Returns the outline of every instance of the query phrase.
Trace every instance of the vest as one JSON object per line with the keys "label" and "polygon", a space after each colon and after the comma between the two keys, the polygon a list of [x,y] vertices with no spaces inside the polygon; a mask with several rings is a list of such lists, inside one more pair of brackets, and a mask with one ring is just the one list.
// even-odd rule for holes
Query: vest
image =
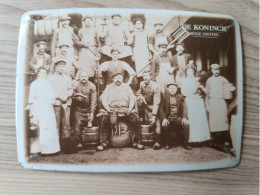
{"label": "vest", "polygon": [[170,113],[169,118],[173,118],[177,117],[177,102],[175,97],[170,97]]}
{"label": "vest", "polygon": [[118,67],[115,67],[112,61],[111,61],[108,66],[107,73],[107,84],[109,84],[113,82],[113,79],[112,75],[117,72],[123,73],[122,74],[124,78],[124,69],[122,63],[122,61],[118,61],[117,66]]}

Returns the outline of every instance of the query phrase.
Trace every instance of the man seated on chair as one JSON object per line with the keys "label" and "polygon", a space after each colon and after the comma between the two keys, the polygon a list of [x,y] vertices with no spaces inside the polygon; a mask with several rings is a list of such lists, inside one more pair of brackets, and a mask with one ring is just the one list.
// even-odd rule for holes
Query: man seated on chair
{"label": "man seated on chair", "polygon": [[170,149],[170,131],[176,131],[177,128],[183,130],[184,143],[183,147],[188,150],[191,150],[191,147],[188,142],[189,138],[189,125],[187,109],[184,102],[183,101],[183,96],[180,94],[175,94],[177,93],[178,85],[175,83],[171,83],[167,85],[168,93],[169,94],[165,94],[162,100],[160,107],[160,118],[162,122],[162,128],[164,135],[166,143],[165,148],[166,150]]}
{"label": "man seated on chair", "polygon": [[159,85],[155,82],[151,80],[151,72],[148,70],[143,72],[143,79],[145,80],[140,83],[140,95],[138,99],[140,101],[144,103],[145,105],[145,122],[149,122],[151,126],[154,126],[156,135],[155,138],[155,143],[153,147],[154,150],[158,150],[161,149],[160,141],[161,127],[160,120],[157,115],[158,113],[159,107],[161,100],[161,94]]}
{"label": "man seated on chair", "polygon": [[[100,99],[105,110],[109,113],[113,111],[120,113],[126,113],[121,118],[130,126],[132,142],[132,146],[137,149],[144,149],[144,146],[140,144],[140,139],[136,137],[140,129],[140,125],[138,119],[134,113],[135,112],[134,108],[136,99],[134,94],[131,88],[127,84],[123,83],[123,76],[121,72],[117,72],[112,75],[113,77],[113,83],[107,86]],[[109,114],[103,116],[101,123],[100,138],[100,144],[97,148],[98,151],[101,151],[107,148],[109,145],[110,140],[112,131],[111,128],[110,118]]]}

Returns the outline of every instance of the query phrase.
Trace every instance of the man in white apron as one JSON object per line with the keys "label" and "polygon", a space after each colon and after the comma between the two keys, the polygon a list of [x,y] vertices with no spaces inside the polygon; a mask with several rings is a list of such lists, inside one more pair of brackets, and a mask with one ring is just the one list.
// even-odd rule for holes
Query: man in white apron
{"label": "man in white apron", "polygon": [[82,20],[84,25],[79,31],[79,36],[80,40],[75,43],[80,47],[79,54],[78,64],[80,69],[88,72],[89,76],[89,81],[94,82],[94,77],[97,64],[98,57],[100,56],[99,54],[101,47],[101,43],[100,38],[94,26],[94,22],[92,17],[88,16],[85,16]]}
{"label": "man in white apron", "polygon": [[132,48],[129,46],[132,42],[129,31],[124,29],[123,28],[121,24],[121,15],[117,14],[113,14],[111,18],[112,18],[112,24],[101,36],[102,38],[109,39],[109,41],[105,41],[106,45],[105,45],[101,48],[101,52],[106,55],[109,56],[111,52],[112,49],[117,49],[119,52],[119,59],[128,57],[132,55]]}
{"label": "man in white apron", "polygon": [[[223,134],[227,135],[229,132],[229,127],[227,109],[227,104],[225,100],[224,93],[225,93],[224,89],[224,85],[228,84],[229,83],[227,79],[222,76],[220,76],[220,65],[216,64],[212,64],[211,66],[211,70],[213,74],[207,81],[206,84],[206,108],[209,114],[209,125],[210,131],[213,137],[213,141],[217,144],[222,144],[226,141],[221,138]],[[230,89],[234,91],[234,88]]]}

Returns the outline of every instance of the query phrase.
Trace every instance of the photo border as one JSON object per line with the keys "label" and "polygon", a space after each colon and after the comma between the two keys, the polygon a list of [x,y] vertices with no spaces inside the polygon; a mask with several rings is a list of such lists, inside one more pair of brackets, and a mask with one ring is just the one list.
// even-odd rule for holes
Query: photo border
{"label": "photo border", "polygon": [[[221,14],[198,12],[167,10],[143,9],[119,8],[74,8],[72,9],[55,9],[31,11],[27,12],[22,16],[20,26],[17,61],[16,84],[16,123],[17,145],[18,160],[21,166],[25,168],[41,170],[63,171],[82,172],[160,172],[181,171],[202,170],[222,168],[233,167],[238,165],[240,161],[242,140],[243,118],[243,68],[242,49],[240,27],[238,21],[233,16]],[[109,14],[116,13],[122,14],[136,12],[141,12],[147,14],[152,13],[160,15],[178,15],[221,18],[230,19],[234,21],[235,35],[235,47],[237,66],[237,106],[236,138],[237,144],[235,149],[236,151],[236,157],[231,157],[231,159],[226,159],[218,161],[202,163],[172,164],[147,164],[125,165],[72,165],[70,164],[64,165],[52,163],[33,163],[28,161],[29,159],[26,153],[25,143],[27,138],[25,132],[24,99],[25,98],[24,91],[25,75],[24,77],[25,63],[25,57],[26,35],[28,23],[31,15],[40,14],[49,14],[54,13],[58,15],[60,14],[73,13],[86,13],[90,14],[94,14],[101,12]]]}

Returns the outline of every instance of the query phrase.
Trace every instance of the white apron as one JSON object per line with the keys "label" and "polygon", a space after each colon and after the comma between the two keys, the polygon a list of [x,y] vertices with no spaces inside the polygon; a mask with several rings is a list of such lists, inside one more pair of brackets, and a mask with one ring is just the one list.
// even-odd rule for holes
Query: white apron
{"label": "white apron", "polygon": [[207,118],[206,112],[203,99],[202,98],[192,97],[186,97],[185,100],[188,110],[190,132],[189,137],[189,142],[200,142],[208,140],[210,140],[210,133]]}
{"label": "white apron", "polygon": [[56,125],[56,120],[53,108],[52,102],[54,98],[53,89],[51,83],[47,80],[36,80],[36,81],[32,83],[30,93],[29,102],[33,104],[33,114],[38,120],[39,129],[40,151],[42,154],[49,154],[59,152],[60,150],[59,140],[58,133]]}
{"label": "white apron", "polygon": [[135,45],[133,49],[133,54],[135,61],[135,65],[137,76],[137,77],[141,77],[143,72],[144,71],[141,71],[145,66],[148,66],[143,70],[147,70],[150,69],[150,65],[146,65],[149,63],[149,53],[147,39],[147,35],[145,31],[141,31],[143,32],[136,32],[135,37],[135,41],[134,45]]}
{"label": "white apron", "polygon": [[193,77],[195,78],[186,78],[182,79],[182,86],[181,90],[183,95],[186,96],[185,101],[187,105],[190,131],[189,138],[189,142],[200,142],[208,140],[210,140],[210,133],[209,128],[206,111],[205,108],[204,100],[202,98],[195,96],[195,93],[199,85],[198,78]]}
{"label": "white apron", "polygon": [[159,85],[162,93],[164,94],[166,89],[166,85],[170,83],[173,83],[174,82],[174,78],[173,75],[168,72],[171,68],[171,66],[170,62],[163,62],[165,63],[160,63],[160,67],[159,74],[156,78],[156,81]]}
{"label": "white apron", "polygon": [[209,101],[209,119],[210,131],[212,132],[227,131],[229,128],[227,114],[227,105],[225,100],[223,99],[216,99],[210,98]]}

